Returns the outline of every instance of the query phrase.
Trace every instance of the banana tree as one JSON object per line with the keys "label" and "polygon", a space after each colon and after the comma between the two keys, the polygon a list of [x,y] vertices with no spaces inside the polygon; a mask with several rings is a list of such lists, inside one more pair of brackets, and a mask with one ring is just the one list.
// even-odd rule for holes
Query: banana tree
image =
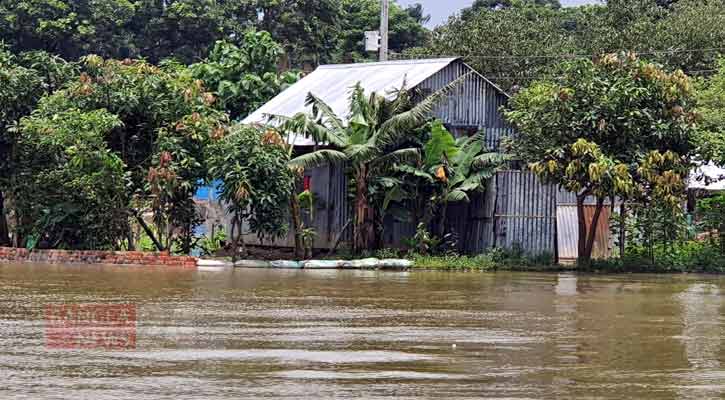
{"label": "banana tree", "polygon": [[360,84],[354,85],[350,98],[350,115],[346,120],[336,115],[329,105],[312,93],[308,95],[307,104],[312,106],[314,119],[320,122],[319,132],[321,139],[338,148],[346,155],[346,160],[350,168],[354,189],[353,249],[357,251],[374,248],[378,244],[376,225],[376,213],[380,212],[371,204],[370,189],[375,180],[392,171],[395,166],[415,163],[421,158],[420,150],[412,141],[415,132],[426,125],[436,104],[443,98],[466,77],[463,77],[419,102],[414,102],[413,95],[406,87],[404,82],[401,88],[385,95],[373,92],[367,95]]}
{"label": "banana tree", "polygon": [[424,147],[424,155],[418,167],[401,166],[397,169],[407,175],[407,180],[415,182],[415,199],[423,199],[424,204],[419,205],[418,209],[425,207],[424,215],[432,216],[437,215],[436,227],[439,237],[443,237],[445,233],[447,210],[450,203],[469,202],[472,194],[485,191],[486,181],[492,177],[501,165],[510,159],[507,155],[488,151],[484,143],[484,137],[479,134],[473,136],[455,139],[439,120],[432,124],[431,135]]}

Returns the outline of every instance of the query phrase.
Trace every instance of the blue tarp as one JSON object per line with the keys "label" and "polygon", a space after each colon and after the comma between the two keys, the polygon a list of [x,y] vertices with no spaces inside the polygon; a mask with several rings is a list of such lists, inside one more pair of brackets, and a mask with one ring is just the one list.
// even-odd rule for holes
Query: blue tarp
{"label": "blue tarp", "polygon": [[194,196],[195,200],[217,200],[219,192],[218,188],[222,181],[215,181],[210,185],[204,186],[199,188]]}

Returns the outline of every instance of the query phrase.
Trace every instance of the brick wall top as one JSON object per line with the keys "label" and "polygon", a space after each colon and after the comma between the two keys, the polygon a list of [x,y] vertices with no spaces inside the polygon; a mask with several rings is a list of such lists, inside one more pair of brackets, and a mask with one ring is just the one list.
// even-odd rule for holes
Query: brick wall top
{"label": "brick wall top", "polygon": [[195,257],[181,256],[172,256],[167,252],[146,252],[132,251],[128,252],[112,251],[79,251],[57,250],[32,250],[18,248],[0,247],[0,261],[11,262],[27,262],[61,264],[95,264],[128,265],[169,266],[191,268],[195,268],[197,261]]}

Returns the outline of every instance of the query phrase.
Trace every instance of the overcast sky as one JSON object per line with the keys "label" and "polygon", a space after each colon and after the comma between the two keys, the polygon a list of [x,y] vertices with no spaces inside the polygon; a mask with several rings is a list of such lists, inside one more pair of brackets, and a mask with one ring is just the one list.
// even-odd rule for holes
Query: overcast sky
{"label": "overcast sky", "polygon": [[[432,15],[431,25],[435,26],[447,20],[449,16],[463,8],[471,5],[474,0],[398,0],[399,4],[405,5],[417,3],[422,3],[427,13]],[[568,6],[597,3],[597,0],[560,0],[563,5]]]}

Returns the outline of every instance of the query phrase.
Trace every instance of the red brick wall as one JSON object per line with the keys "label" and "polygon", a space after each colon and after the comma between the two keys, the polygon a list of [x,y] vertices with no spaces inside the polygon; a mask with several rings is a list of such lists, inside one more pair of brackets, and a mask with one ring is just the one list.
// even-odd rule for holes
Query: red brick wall
{"label": "red brick wall", "polygon": [[139,252],[90,251],[43,250],[34,250],[0,247],[0,262],[31,262],[60,264],[58,263],[82,264],[140,265],[185,267],[196,268],[196,258],[184,256],[171,256],[167,253]]}

